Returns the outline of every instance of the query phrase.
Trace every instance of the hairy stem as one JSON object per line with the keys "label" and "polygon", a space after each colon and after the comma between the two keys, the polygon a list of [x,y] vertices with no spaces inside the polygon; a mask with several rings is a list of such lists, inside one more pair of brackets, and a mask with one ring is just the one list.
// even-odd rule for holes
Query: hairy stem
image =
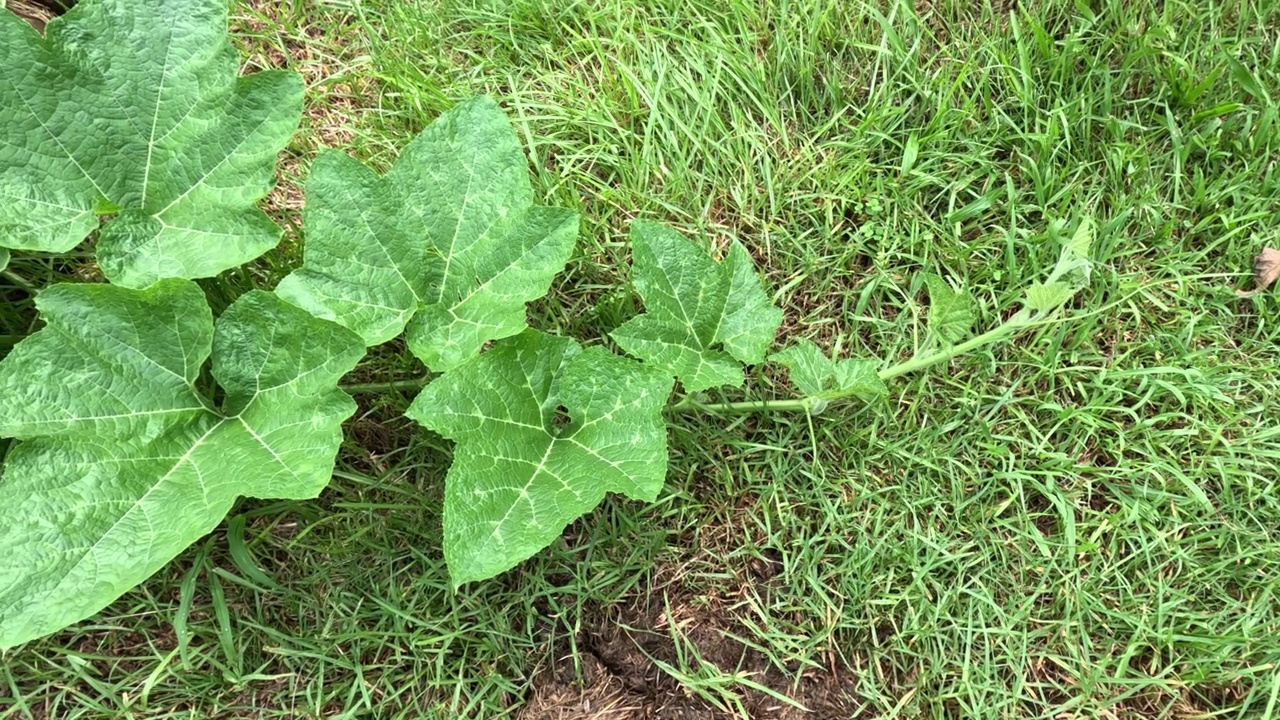
{"label": "hairy stem", "polygon": [[808,412],[813,405],[816,399],[809,398],[751,401],[720,403],[703,403],[690,396],[674,404],[667,406],[666,410],[675,413],[686,413],[705,412],[725,414],[737,414],[761,412]]}
{"label": "hairy stem", "polygon": [[1000,340],[1035,322],[1029,311],[1024,309],[1002,324],[969,340],[923,356],[917,356],[880,371],[878,375],[881,380],[888,380],[909,373],[924,369]]}
{"label": "hairy stem", "polygon": [[[1032,315],[1028,309],[1023,309],[1000,325],[967,341],[933,352],[916,356],[879,371],[878,375],[881,380],[887,380],[909,373],[919,371],[1000,340],[1038,322],[1042,318]],[[828,393],[818,396],[782,400],[717,403],[703,403],[690,396],[668,407],[668,411],[680,413],[702,412],[732,414],[759,412],[809,412],[820,403],[836,401],[850,397],[854,392],[841,393]]]}
{"label": "hairy stem", "polygon": [[[1034,315],[1027,309],[1023,309],[999,326],[958,344],[911,358],[879,371],[878,375],[881,380],[887,380],[924,369],[1001,340],[1044,319],[1038,314]],[[810,412],[815,406],[848,398],[855,393],[847,392],[800,398],[716,403],[704,403],[691,395],[667,407],[666,410],[673,413],[693,413],[734,414],[784,412]],[[436,375],[428,375],[414,379],[341,385],[341,389],[351,394],[360,394],[393,391],[416,391],[428,384]]]}
{"label": "hairy stem", "polygon": [[429,383],[436,375],[427,375],[422,377],[405,380],[348,384],[338,386],[349,394],[362,394],[377,393],[389,391],[412,391],[419,390]]}

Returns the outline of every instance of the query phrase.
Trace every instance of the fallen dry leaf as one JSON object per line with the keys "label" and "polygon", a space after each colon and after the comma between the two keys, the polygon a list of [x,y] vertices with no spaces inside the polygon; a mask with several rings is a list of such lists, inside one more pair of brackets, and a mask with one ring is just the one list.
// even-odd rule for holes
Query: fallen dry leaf
{"label": "fallen dry leaf", "polygon": [[1238,290],[1237,294],[1241,296],[1248,296],[1267,289],[1271,285],[1280,277],[1280,250],[1267,247],[1254,259],[1254,273],[1255,289],[1251,291]]}
{"label": "fallen dry leaf", "polygon": [[10,0],[6,3],[0,0],[0,10],[7,8],[29,23],[38,31],[42,32],[49,20],[54,17],[55,13],[48,2],[41,2],[30,0]]}

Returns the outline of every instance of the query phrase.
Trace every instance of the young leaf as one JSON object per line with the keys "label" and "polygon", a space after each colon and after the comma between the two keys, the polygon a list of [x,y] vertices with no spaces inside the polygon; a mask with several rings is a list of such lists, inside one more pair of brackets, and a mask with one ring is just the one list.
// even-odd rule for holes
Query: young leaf
{"label": "young leaf", "polygon": [[1093,224],[1091,219],[1085,218],[1079,224],[1070,240],[1064,244],[1058,260],[1046,281],[1042,283],[1035,283],[1026,290],[1026,304],[1028,308],[1041,314],[1052,312],[1064,304],[1087,283],[1091,273],[1092,265],[1089,256],[1093,238]]}
{"label": "young leaf", "polygon": [[1078,225],[1072,237],[1063,247],[1058,260],[1047,282],[1053,282],[1065,277],[1073,281],[1073,285],[1079,286],[1088,281],[1092,268],[1090,257],[1091,248],[1094,238],[1094,226],[1091,218],[1085,218]]}
{"label": "young leaf", "polygon": [[[18,345],[0,365],[0,435],[22,440],[7,455],[0,496],[0,649],[58,630],[94,613],[150,575],[219,522],[239,495],[272,498],[312,498],[328,483],[341,436],[340,424],[355,411],[355,403],[335,384],[364,354],[359,337],[257,290],[240,298],[214,323],[202,291],[188,280],[165,280],[141,291],[106,285],[56,285],[41,293],[36,300],[47,326]],[[220,411],[195,389],[202,367],[212,352],[212,374],[227,396]]]}
{"label": "young leaf", "polygon": [[410,144],[385,178],[336,151],[323,154],[314,164],[307,186],[308,201],[304,221],[307,238],[304,266],[284,280],[276,292],[295,304],[357,332],[369,346],[390,340],[407,328],[409,349],[435,371],[447,371],[477,354],[486,342],[520,333],[526,326],[525,303],[542,296],[571,255],[577,232],[577,214],[563,209],[534,206],[525,158],[519,142],[506,117],[492,100],[482,98],[461,104],[442,115]]}
{"label": "young leaf", "polygon": [[11,248],[62,252],[74,247],[98,226],[98,214],[118,214],[101,231],[96,248],[103,273],[115,283],[141,288],[162,277],[208,277],[256,257],[277,244],[281,230],[254,204],[272,188],[275,158],[295,129],[301,114],[302,84],[297,74],[272,71],[238,77],[238,55],[227,39],[226,0],[86,0],[50,23],[45,38],[11,13],[0,13],[0,228],[0,243]]}
{"label": "young leaf", "polygon": [[1089,258],[1094,237],[1094,226],[1092,218],[1085,217],[1078,225],[1071,238],[1063,249],[1063,259],[1070,261],[1088,260]]}
{"label": "young leaf", "polygon": [[735,241],[722,263],[717,263],[669,227],[649,222],[634,222],[631,237],[634,259],[633,281],[644,301],[647,312],[615,329],[610,335],[627,352],[679,378],[688,391],[695,392],[722,385],[740,386],[744,378],[741,365],[761,363],[782,319],[782,311],[770,304],[745,248]]}
{"label": "young leaf", "polygon": [[914,166],[918,157],[920,147],[919,138],[916,133],[912,133],[908,138],[905,144],[902,162],[901,161],[900,173],[904,176],[908,174]]}
{"label": "young leaf", "polygon": [[846,358],[836,361],[834,368],[835,390],[840,394],[853,394],[866,399],[886,396],[889,391],[879,376],[877,370],[878,362],[873,360]]}
{"label": "young leaf", "polygon": [[770,356],[768,360],[782,365],[787,368],[791,383],[806,396],[816,396],[828,389],[834,376],[833,363],[816,344],[806,339],[801,339],[794,344]]}
{"label": "young leaf", "polygon": [[1041,313],[1050,312],[1062,305],[1074,295],[1075,289],[1071,284],[1063,281],[1053,281],[1055,282],[1037,283],[1029,287],[1026,292],[1026,305],[1033,310]]}
{"label": "young leaf", "polygon": [[847,358],[838,360],[829,359],[811,340],[803,339],[781,351],[773,354],[769,359],[786,367],[791,381],[806,397],[828,398],[853,394],[867,398],[887,395],[887,389],[877,373],[877,361]]}
{"label": "young leaf", "polygon": [[951,344],[959,341],[969,332],[974,320],[970,296],[966,293],[959,293],[953,290],[944,279],[935,275],[927,274],[924,279],[928,290],[930,305],[928,316],[929,329],[937,337],[945,343]]}
{"label": "young leaf", "polygon": [[453,464],[447,476],[444,509],[444,553],[454,585],[491,577],[510,568],[550,544],[570,522],[596,506],[607,492],[620,492],[632,498],[653,502],[662,486],[667,464],[666,428],[661,411],[674,383],[669,376],[598,348],[582,349],[572,340],[528,330],[436,380],[416,398],[406,415],[457,443]]}

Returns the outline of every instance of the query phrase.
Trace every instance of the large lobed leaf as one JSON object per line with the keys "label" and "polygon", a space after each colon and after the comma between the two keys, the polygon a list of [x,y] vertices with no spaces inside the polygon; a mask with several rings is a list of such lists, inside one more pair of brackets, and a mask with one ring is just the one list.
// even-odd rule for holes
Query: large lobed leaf
{"label": "large lobed leaf", "polygon": [[668,457],[662,409],[673,383],[669,376],[598,348],[582,349],[572,340],[528,330],[434,381],[415,400],[407,414],[419,423],[457,442],[453,464],[447,476],[444,509],[444,552],[454,585],[495,576],[550,544],[570,522],[596,506],[609,491],[652,502],[663,485]]}
{"label": "large lobed leaf", "polygon": [[724,385],[740,386],[744,379],[741,364],[760,364],[782,321],[782,311],[772,305],[761,286],[748,251],[735,241],[723,261],[718,263],[673,230],[657,223],[637,222],[632,226],[633,281],[645,304],[646,313],[620,326],[610,335],[627,352],[678,377],[687,390],[693,392]]}
{"label": "large lobed leaf", "polygon": [[[237,497],[313,498],[329,482],[344,420],[356,410],[353,401],[335,385],[365,353],[359,337],[258,290],[241,297],[215,323],[201,289],[187,280],[165,280],[141,291],[106,285],[56,285],[38,295],[37,304],[48,326],[20,343],[0,365],[0,436],[21,439],[6,458],[0,498],[0,648],[16,645],[89,616],[150,575],[219,522]],[[204,363],[212,354],[212,374],[226,394],[220,411],[195,388]]]}
{"label": "large lobed leaf", "polygon": [[227,0],[84,0],[64,16],[49,23],[45,38],[11,13],[0,14],[0,244],[10,248],[59,252],[72,248],[99,226],[98,214],[119,214],[104,226],[97,242],[98,261],[107,277],[116,283],[141,288],[163,277],[206,277],[255,258],[278,243],[281,230],[254,206],[272,187],[275,155],[284,147],[301,117],[302,83],[297,74],[273,71],[238,77],[238,55],[227,39]]}
{"label": "large lobed leaf", "polygon": [[544,295],[572,252],[577,232],[577,215],[571,211],[534,205],[525,156],[510,123],[494,101],[482,97],[459,105],[445,113],[411,142],[385,178],[339,152],[326,153],[316,161],[307,184],[308,202],[304,218],[307,239],[304,267],[283,280],[277,293],[320,317],[331,319],[360,334],[369,346],[388,341],[407,329],[408,347],[433,370],[447,371],[477,354],[486,342],[517,334],[526,327],[525,303]]}

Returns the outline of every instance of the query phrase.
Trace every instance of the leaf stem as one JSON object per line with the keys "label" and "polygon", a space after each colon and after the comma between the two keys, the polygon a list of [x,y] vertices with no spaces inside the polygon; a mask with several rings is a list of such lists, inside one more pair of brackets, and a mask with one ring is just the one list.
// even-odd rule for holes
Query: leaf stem
{"label": "leaf stem", "polygon": [[[933,352],[916,356],[877,372],[880,380],[888,380],[938,364],[1002,339],[1038,322],[1042,318],[1025,308],[997,327],[961,343]],[[717,403],[703,403],[692,397],[688,397],[668,407],[669,411],[679,413],[705,412],[727,414],[761,412],[810,412],[828,402],[845,399],[853,395],[856,391],[840,393],[825,393],[820,396],[812,396],[795,399]]]}
{"label": "leaf stem", "polygon": [[0,272],[4,277],[25,290],[34,294],[38,289],[34,284],[25,278],[10,270],[7,269]]}
{"label": "leaf stem", "polygon": [[[911,358],[879,371],[879,378],[886,381],[910,373],[922,370],[993,343],[1041,321],[1044,316],[1024,308],[1008,320],[994,328],[961,343]],[[667,412],[682,414],[702,412],[717,414],[738,414],[780,412],[812,412],[830,402],[846,399],[856,393],[852,391],[841,393],[825,393],[819,396],[771,400],[761,400],[715,403],[705,403],[692,395],[666,407]],[[428,384],[436,375],[428,375],[413,379],[340,385],[340,388],[350,394],[362,394],[392,391],[416,391]]]}
{"label": "leaf stem", "polygon": [[666,410],[673,413],[686,413],[703,412],[729,414],[737,413],[772,412],[808,412],[817,400],[809,397],[795,399],[769,400],[718,403],[704,403],[689,395],[678,402],[668,406]]}
{"label": "leaf stem", "polygon": [[339,388],[350,394],[365,394],[392,391],[410,391],[419,390],[429,383],[436,376],[430,375],[412,379],[377,382],[348,384],[340,385]]}

